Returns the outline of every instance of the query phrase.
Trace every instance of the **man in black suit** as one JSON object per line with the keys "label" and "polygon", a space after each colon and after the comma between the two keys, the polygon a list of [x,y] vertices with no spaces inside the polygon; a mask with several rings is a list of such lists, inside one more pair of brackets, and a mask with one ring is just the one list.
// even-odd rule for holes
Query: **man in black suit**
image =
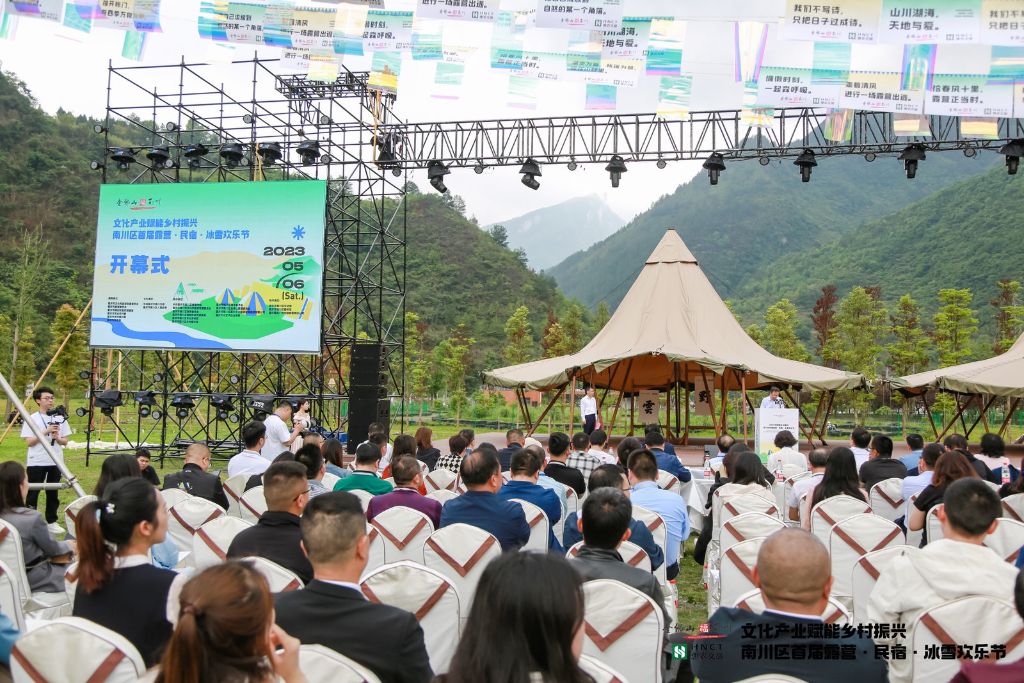
{"label": "man in black suit", "polygon": [[228,500],[218,475],[208,473],[211,461],[211,452],[205,444],[193,443],[187,449],[185,455],[185,464],[181,472],[165,475],[163,489],[180,489],[196,497],[207,499],[227,510],[229,506]]}
{"label": "man in black suit", "polygon": [[572,487],[578,496],[582,496],[586,490],[586,481],[580,471],[567,465],[567,461],[569,454],[570,438],[566,433],[554,432],[549,436],[547,450],[550,456],[550,460],[544,470],[545,475],[566,486]]}
{"label": "man in black suit", "polygon": [[761,590],[766,610],[759,615],[737,608],[722,607],[709,619],[710,634],[725,638],[706,640],[691,640],[690,661],[694,673],[702,683],[728,683],[767,674],[785,674],[802,680],[835,683],[884,683],[887,678],[885,661],[877,657],[870,633],[847,635],[838,627],[826,628],[820,616],[825,610],[833,580],[827,550],[813,535],[801,529],[789,528],[774,532],[762,545],[753,574],[755,583]]}
{"label": "man in black suit", "polygon": [[523,447],[525,440],[522,430],[514,428],[507,431],[506,436],[506,447],[497,451],[502,473],[511,470],[511,457],[513,453]]}
{"label": "man in black suit", "polygon": [[433,676],[420,625],[413,614],[392,606],[371,602],[361,592],[359,581],[368,561],[370,539],[366,534],[366,518],[358,498],[346,491],[335,491],[315,497],[304,510],[301,525],[303,546],[313,566],[315,579],[303,589],[275,595],[276,624],[304,644],[320,644],[354,660],[372,671],[384,683],[427,683]]}

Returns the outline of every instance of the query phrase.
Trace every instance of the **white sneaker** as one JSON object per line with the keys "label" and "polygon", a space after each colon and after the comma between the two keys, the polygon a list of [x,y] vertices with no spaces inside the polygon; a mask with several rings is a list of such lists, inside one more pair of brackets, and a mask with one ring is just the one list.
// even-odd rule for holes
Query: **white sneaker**
{"label": "white sneaker", "polygon": [[60,525],[56,522],[48,524],[48,529],[52,534],[56,535],[65,533],[65,529]]}

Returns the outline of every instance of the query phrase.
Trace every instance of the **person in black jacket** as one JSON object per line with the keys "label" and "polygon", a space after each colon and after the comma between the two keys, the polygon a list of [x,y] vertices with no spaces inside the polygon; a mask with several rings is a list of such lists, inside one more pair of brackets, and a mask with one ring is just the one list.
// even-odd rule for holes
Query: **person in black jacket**
{"label": "person in black jacket", "polygon": [[181,472],[167,475],[164,480],[163,490],[177,488],[183,490],[191,495],[209,500],[227,510],[229,506],[228,500],[219,476],[207,472],[211,462],[211,454],[208,447],[199,443],[193,443],[187,448],[185,456],[185,464]]}
{"label": "person in black jacket", "polygon": [[506,447],[497,451],[499,461],[502,472],[510,471],[510,466],[512,453],[522,448],[525,442],[525,438],[521,429],[514,428],[507,431],[506,436]]}
{"label": "person in black jacket", "polygon": [[[733,438],[729,450],[723,458],[715,475],[715,483],[710,487],[705,508],[707,512],[704,519],[702,528],[694,547],[693,560],[700,565],[705,565],[707,547],[711,540],[714,525],[713,514],[713,494],[717,489],[731,482],[734,466],[739,454],[738,450],[734,452],[731,447],[736,443]],[[719,441],[720,445],[722,441],[720,437]]]}
{"label": "person in black jacket", "polygon": [[139,448],[136,452],[135,456],[139,466],[142,478],[155,486],[159,488],[161,484],[160,479],[155,469],[150,463],[151,459],[151,455],[149,450],[145,448]]}
{"label": "person in black jacket", "polygon": [[359,581],[369,558],[369,538],[366,534],[366,518],[358,498],[346,491],[335,491],[315,497],[303,512],[301,524],[302,542],[313,568],[315,577],[304,589],[280,593],[275,596],[276,624],[304,644],[320,644],[350,658],[369,669],[384,683],[427,683],[433,675],[425,645],[423,632],[415,615],[395,607],[368,601],[360,590]]}
{"label": "person in black jacket", "polygon": [[549,437],[547,445],[547,451],[550,456],[550,460],[544,470],[545,475],[562,484],[573,488],[578,496],[582,496],[586,490],[586,480],[578,469],[568,467],[567,462],[571,442],[567,434],[559,432],[554,432]]}
{"label": "person in black jacket", "polygon": [[974,454],[970,452],[966,438],[962,435],[954,433],[947,436],[942,442],[948,450],[956,450],[963,454],[967,459],[971,466],[981,479],[998,484],[1002,484],[999,476],[995,475],[986,463],[976,458]]}
{"label": "person in black jacket", "polygon": [[428,466],[428,471],[433,471],[437,461],[441,454],[439,450],[433,446],[432,441],[433,431],[428,427],[423,426],[418,428],[415,434],[416,449],[416,457]]}

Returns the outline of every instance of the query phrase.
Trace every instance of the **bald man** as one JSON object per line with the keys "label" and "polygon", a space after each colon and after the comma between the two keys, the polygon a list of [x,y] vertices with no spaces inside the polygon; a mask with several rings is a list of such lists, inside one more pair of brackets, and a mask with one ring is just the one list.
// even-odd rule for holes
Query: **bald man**
{"label": "bald man", "polygon": [[229,505],[228,500],[218,475],[207,472],[211,463],[211,452],[205,444],[193,443],[187,449],[185,455],[185,464],[181,472],[170,474],[164,478],[164,489],[180,489],[193,496],[207,499],[227,510]]}
{"label": "bald man", "polygon": [[[831,683],[882,683],[887,680],[884,660],[875,658],[875,647],[869,635],[844,638],[823,637],[821,615],[826,609],[832,582],[829,557],[825,548],[812,534],[800,529],[787,528],[771,534],[761,547],[753,574],[754,583],[761,591],[766,611],[758,615],[738,608],[722,607],[710,618],[710,634],[725,636],[719,640],[691,640],[690,659],[693,671],[702,683],[727,683],[767,674],[782,674],[809,681],[827,680]],[[770,647],[774,658],[757,657],[761,646]],[[755,648],[753,657],[748,653],[751,646]]]}

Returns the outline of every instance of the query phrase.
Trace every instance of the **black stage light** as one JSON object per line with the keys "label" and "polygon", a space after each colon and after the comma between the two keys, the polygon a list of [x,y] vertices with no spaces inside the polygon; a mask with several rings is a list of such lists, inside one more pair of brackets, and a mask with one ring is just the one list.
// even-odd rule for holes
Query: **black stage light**
{"label": "black stage light", "polygon": [[534,178],[542,176],[541,170],[538,164],[532,158],[528,158],[519,171],[523,175],[521,182],[529,188],[535,190],[539,189],[540,183]]}
{"label": "black stage light", "polygon": [[105,133],[108,129],[101,124],[95,124],[93,127],[95,133],[100,134]]}
{"label": "black stage light", "polygon": [[869,152],[867,153],[866,153],[864,157],[867,162],[873,162],[876,158],[876,157],[875,153]]}
{"label": "black stage light", "polygon": [[95,406],[99,408],[103,414],[109,416],[113,414],[115,408],[123,405],[120,392],[117,390],[104,390],[97,395],[95,399]]}
{"label": "black stage light", "polygon": [[320,154],[319,144],[316,140],[311,141],[307,140],[302,142],[296,147],[296,151],[299,156],[303,166],[314,166]]}
{"label": "black stage light", "polygon": [[963,149],[963,153],[965,157],[969,158],[973,158],[977,153],[975,148],[971,146],[968,146]]}
{"label": "black stage light", "polygon": [[170,157],[168,146],[156,146],[151,148],[147,151],[146,156],[150,161],[154,167],[159,167],[169,168],[173,167],[174,162]]}
{"label": "black stage light", "polygon": [[76,415],[80,417],[84,417],[88,414],[88,410],[87,409],[83,407],[79,407],[76,411]]}
{"label": "black stage light", "polygon": [[203,156],[209,153],[209,151],[207,147],[201,143],[195,143],[186,147],[183,154],[186,159],[189,166],[193,168],[199,168],[201,165]]}
{"label": "black stage light", "polygon": [[110,153],[110,158],[116,163],[118,171],[127,172],[131,165],[135,160],[135,156],[133,150],[130,148],[113,148]]}
{"label": "black stage light", "polygon": [[275,162],[280,160],[282,156],[280,144],[276,142],[263,142],[258,144],[257,151],[264,165],[268,166],[272,166]]}
{"label": "black stage light", "polygon": [[926,159],[925,150],[924,146],[919,144],[908,145],[899,155],[898,159],[904,161],[905,165],[906,176],[909,180],[915,178],[918,165],[918,162]]}
{"label": "black stage light", "polygon": [[726,169],[723,156],[719,153],[712,153],[703,164],[702,167],[708,171],[708,175],[711,185],[717,185],[720,173]]}
{"label": "black stage light", "polygon": [[573,160],[571,160],[567,165],[568,170],[573,171],[577,170],[577,163]]}
{"label": "black stage light", "polygon": [[485,169],[484,164],[483,166],[482,162],[478,162],[473,168],[474,172],[479,175],[483,173]]}
{"label": "black stage light", "polygon": [[794,164],[799,166],[802,182],[809,182],[812,168],[816,166],[815,153],[810,149],[805,149],[794,162]]}
{"label": "black stage light", "polygon": [[1024,156],[1024,139],[1016,139],[998,148],[998,153],[1006,156],[1005,165],[1008,174],[1015,175],[1018,169],[1020,157]]}
{"label": "black stage light", "polygon": [[89,380],[92,375],[92,372],[88,370],[83,370],[78,373],[81,380]]}
{"label": "black stage light", "polygon": [[236,410],[228,394],[213,394],[210,399],[210,405],[216,409],[216,419],[221,420],[227,420],[231,414]]}
{"label": "black stage light", "polygon": [[666,168],[667,164],[667,163],[664,159],[659,159],[656,164],[656,165],[658,169],[662,169]]}
{"label": "black stage light", "polygon": [[431,186],[441,194],[447,193],[448,189],[443,181],[443,177],[451,172],[441,161],[430,161],[427,168],[428,178]]}
{"label": "black stage light", "polygon": [[622,173],[624,173],[628,170],[622,157],[618,155],[613,155],[610,160],[609,164],[606,166],[605,170],[610,173],[611,183],[613,188],[619,187],[619,183]]}
{"label": "black stage light", "polygon": [[276,398],[273,394],[254,394],[248,396],[247,399],[249,408],[253,410],[255,419],[261,420],[266,416],[273,412],[275,408]]}
{"label": "black stage light", "polygon": [[100,169],[105,168],[105,165],[99,162],[94,160],[95,161],[90,162],[90,168],[95,171]]}
{"label": "black stage light", "polygon": [[154,407],[158,404],[155,398],[156,393],[153,391],[140,391],[135,394],[136,401],[138,405],[138,410],[140,417],[145,418],[156,412],[155,419],[159,419],[159,411],[154,411]]}
{"label": "black stage light", "polygon": [[171,401],[171,405],[175,410],[175,414],[179,420],[183,420],[187,418],[192,410],[195,406],[195,401],[192,395],[185,393],[175,393]]}
{"label": "black stage light", "polygon": [[768,156],[762,155],[758,157],[758,161],[760,165],[765,166],[769,165],[770,163],[770,159]]}
{"label": "black stage light", "polygon": [[221,146],[219,153],[227,166],[231,168],[237,167],[243,161],[243,149],[240,143],[229,143]]}

